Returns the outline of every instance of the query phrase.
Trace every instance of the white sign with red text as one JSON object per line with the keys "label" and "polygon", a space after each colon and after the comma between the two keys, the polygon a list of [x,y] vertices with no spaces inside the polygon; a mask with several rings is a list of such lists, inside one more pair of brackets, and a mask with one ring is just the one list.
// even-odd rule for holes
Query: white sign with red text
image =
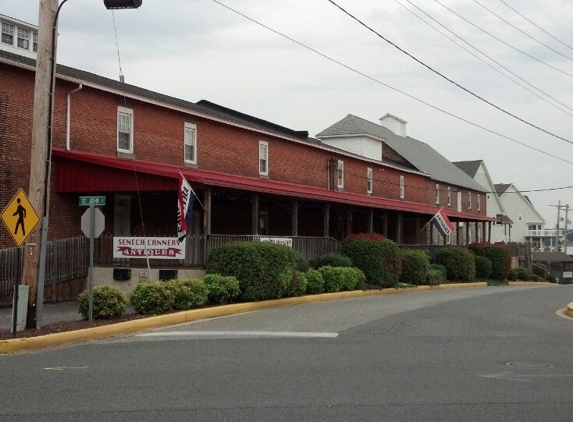
{"label": "white sign with red text", "polygon": [[164,259],[185,259],[185,242],[180,243],[177,237],[113,237],[113,258],[137,258]]}

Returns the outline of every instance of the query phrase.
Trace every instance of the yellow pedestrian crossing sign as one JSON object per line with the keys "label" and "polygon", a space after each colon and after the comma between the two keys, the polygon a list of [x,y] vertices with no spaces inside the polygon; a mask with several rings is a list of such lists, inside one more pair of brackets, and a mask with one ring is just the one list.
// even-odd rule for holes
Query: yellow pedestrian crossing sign
{"label": "yellow pedestrian crossing sign", "polygon": [[39,218],[23,189],[19,189],[14,197],[2,212],[1,218],[14,240],[17,246],[21,246],[25,241],[29,235],[39,222]]}

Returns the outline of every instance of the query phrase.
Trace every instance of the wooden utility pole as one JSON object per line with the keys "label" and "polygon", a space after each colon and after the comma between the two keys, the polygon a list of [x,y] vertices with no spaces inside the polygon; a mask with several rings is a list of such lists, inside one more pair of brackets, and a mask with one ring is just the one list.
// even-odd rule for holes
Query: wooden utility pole
{"label": "wooden utility pole", "polygon": [[35,327],[38,280],[41,241],[40,236],[43,229],[47,230],[46,223],[47,219],[46,188],[48,181],[47,168],[49,153],[49,136],[52,129],[49,125],[53,99],[50,94],[53,77],[52,72],[56,41],[53,37],[53,29],[56,23],[56,18],[59,0],[40,0],[39,11],[38,44],[35,79],[30,168],[30,180],[28,197],[32,205],[38,213],[42,212],[43,218],[29,238],[29,253],[24,254],[22,277],[23,284],[30,286],[26,327],[31,328]]}

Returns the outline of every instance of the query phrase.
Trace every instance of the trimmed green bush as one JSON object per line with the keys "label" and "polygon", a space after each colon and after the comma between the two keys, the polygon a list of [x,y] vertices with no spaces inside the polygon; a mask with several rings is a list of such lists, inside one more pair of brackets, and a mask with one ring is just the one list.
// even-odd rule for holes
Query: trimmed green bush
{"label": "trimmed green bush", "polygon": [[401,249],[400,252],[402,260],[402,269],[399,280],[402,283],[417,285],[421,285],[426,283],[427,279],[426,277],[430,263],[429,256],[425,250],[417,249]]}
{"label": "trimmed green bush", "polygon": [[505,245],[501,245],[477,244],[473,244],[468,247],[475,255],[488,258],[492,264],[491,278],[497,280],[505,280],[511,268],[511,262],[510,251]]}
{"label": "trimmed green bush", "polygon": [[522,267],[519,267],[516,269],[517,273],[517,278],[518,280],[527,281],[530,279],[531,275],[530,271],[526,268]]}
{"label": "trimmed green bush", "polygon": [[363,272],[359,269],[355,267],[341,267],[345,278],[345,284],[343,289],[348,290],[362,290],[365,288],[366,278]]}
{"label": "trimmed green bush", "polygon": [[305,273],[301,271],[295,271],[292,278],[286,295],[289,296],[301,296],[305,294],[307,289],[307,281],[305,277]]}
{"label": "trimmed green bush", "polygon": [[240,300],[245,301],[257,301],[281,298],[288,290],[296,267],[297,255],[291,248],[281,245],[262,242],[232,242],[220,246],[214,247],[211,251],[206,267],[207,274],[217,274],[236,277],[239,282],[241,291]]}
{"label": "trimmed green bush", "polygon": [[304,274],[307,283],[307,287],[306,292],[309,294],[318,294],[324,292],[324,280],[320,271],[316,270],[310,270]]}
{"label": "trimmed green bush", "polygon": [[546,277],[547,281],[552,283],[556,283],[556,278],[553,274],[549,273],[548,273]]}
{"label": "trimmed green bush", "polygon": [[322,274],[324,282],[324,291],[328,293],[335,292],[339,292],[345,285],[346,280],[344,276],[343,271],[341,271],[344,267],[323,266],[317,270]]}
{"label": "trimmed green bush", "polygon": [[343,253],[351,258],[354,267],[358,268],[365,274],[367,283],[383,287],[394,287],[398,282],[401,270],[401,259],[399,249],[396,243],[388,239],[376,240],[368,238],[359,238],[355,240],[346,240],[343,245]]}
{"label": "trimmed green bush", "polygon": [[529,281],[540,281],[540,277],[539,276],[535,274],[531,274],[531,277],[530,275]]}
{"label": "trimmed green bush", "polygon": [[203,281],[207,288],[208,292],[208,302],[212,304],[225,304],[232,303],[240,294],[240,288],[239,281],[234,276],[224,276],[217,274],[206,274],[203,279]]}
{"label": "trimmed green bush", "polygon": [[512,281],[516,281],[518,278],[518,274],[517,269],[511,269],[506,278],[507,280]]}
{"label": "trimmed green bush", "polygon": [[434,286],[439,285],[444,281],[445,281],[445,278],[442,273],[439,269],[429,268],[426,275],[426,281],[425,283],[430,286]]}
{"label": "trimmed green bush", "polygon": [[161,314],[169,311],[173,309],[175,299],[175,295],[172,288],[168,283],[156,281],[157,282],[143,282],[138,284],[131,293],[129,297],[129,300],[136,313],[148,315],[151,314]]}
{"label": "trimmed green bush", "polygon": [[309,270],[309,264],[308,260],[301,255],[295,252],[296,256],[296,264],[295,266],[297,271],[305,272]]}
{"label": "trimmed green bush", "polygon": [[324,266],[341,267],[353,267],[351,258],[345,255],[334,253],[329,253],[319,257],[316,262],[316,267],[317,269]]}
{"label": "trimmed green bush", "polygon": [[447,278],[448,281],[455,281],[470,282],[475,279],[475,260],[473,255],[467,248],[450,246],[440,248],[436,256],[436,263],[442,265],[446,268]]}
{"label": "trimmed green bush", "polygon": [[[93,292],[92,315],[93,319],[109,319],[121,317],[126,313],[127,301],[127,296],[116,286],[102,285],[93,287]],[[78,311],[84,320],[89,320],[89,291],[85,290],[78,295]]]}
{"label": "trimmed green bush", "polygon": [[208,289],[203,280],[195,279],[191,279],[189,280],[172,280],[167,282],[168,286],[172,289],[174,295],[173,310],[184,310],[197,308],[206,304],[208,297]]}
{"label": "trimmed green bush", "polygon": [[441,273],[442,277],[442,281],[445,281],[447,276],[447,271],[444,265],[436,264],[435,263],[430,265],[430,269],[439,271]]}
{"label": "trimmed green bush", "polygon": [[481,279],[487,279],[491,278],[492,272],[492,264],[490,260],[484,256],[475,255],[476,278]]}

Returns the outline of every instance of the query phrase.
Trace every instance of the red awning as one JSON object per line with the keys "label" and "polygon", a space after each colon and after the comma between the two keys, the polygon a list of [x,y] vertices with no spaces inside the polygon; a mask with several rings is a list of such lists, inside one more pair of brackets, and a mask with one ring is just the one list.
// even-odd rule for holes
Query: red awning
{"label": "red awning", "polygon": [[[126,159],[98,154],[75,151],[69,151],[59,148],[53,148],[53,156],[57,159],[55,169],[55,191],[60,192],[113,192],[165,190],[176,190],[179,177],[182,173],[188,181],[206,186],[213,186],[313,200],[338,203],[382,209],[409,212],[428,215],[434,215],[439,209],[435,206],[358,194],[329,190],[321,188],[290,183],[235,175],[217,172],[163,164],[139,160]],[[490,218],[449,209],[445,213],[451,218],[478,221],[494,221]]]}

